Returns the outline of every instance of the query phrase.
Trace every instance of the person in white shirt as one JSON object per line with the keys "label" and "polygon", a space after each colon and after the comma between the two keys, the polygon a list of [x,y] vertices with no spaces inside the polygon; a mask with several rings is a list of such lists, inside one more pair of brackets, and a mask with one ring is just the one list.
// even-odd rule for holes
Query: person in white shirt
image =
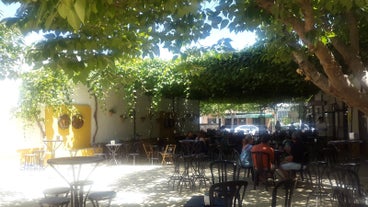
{"label": "person in white shirt", "polygon": [[327,125],[322,116],[320,116],[317,121],[316,126],[316,127],[318,134],[318,138],[319,138],[321,142],[326,144],[327,142]]}

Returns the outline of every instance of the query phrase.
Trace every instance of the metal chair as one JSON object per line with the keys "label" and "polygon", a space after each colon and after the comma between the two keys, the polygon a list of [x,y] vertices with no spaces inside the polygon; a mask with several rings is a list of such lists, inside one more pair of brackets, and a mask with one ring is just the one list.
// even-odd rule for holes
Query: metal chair
{"label": "metal chair", "polygon": [[209,190],[209,194],[210,206],[216,206],[237,207],[235,206],[241,207],[242,205],[248,183],[247,181],[243,180],[231,180],[233,181],[228,181],[212,184]]}
{"label": "metal chair", "polygon": [[70,187],[56,187],[52,188],[48,188],[44,190],[43,191],[44,196],[47,197],[67,197],[69,195],[70,191]]}
{"label": "metal chair", "polygon": [[238,170],[236,162],[227,160],[215,160],[217,161],[212,161],[210,164],[210,169],[212,181],[212,184],[218,183],[235,180],[238,180],[239,176]]}
{"label": "metal chair", "polygon": [[116,192],[114,191],[96,191],[98,192],[93,192],[89,193],[88,198],[90,200],[94,207],[99,207],[104,201],[106,204],[106,206],[110,206],[112,201],[112,199],[116,197]]}
{"label": "metal chair", "polygon": [[271,205],[272,207],[276,207],[277,201],[278,193],[281,189],[279,188],[283,188],[285,190],[284,199],[284,206],[287,207],[291,207],[291,203],[293,192],[294,189],[296,184],[296,180],[292,179],[285,179],[287,180],[283,180],[277,183],[273,189],[272,194],[272,198]]}
{"label": "metal chair", "polygon": [[68,206],[70,202],[70,198],[64,197],[46,197],[39,200],[40,207],[66,207]]}
{"label": "metal chair", "polygon": [[181,159],[182,161],[182,156],[174,155],[173,160],[174,158],[174,170],[172,174],[170,176],[168,182],[168,184],[172,183],[172,188],[174,189],[176,182],[177,182],[179,188],[179,185],[182,178],[182,171],[180,169],[182,164]]}
{"label": "metal chair", "polygon": [[262,151],[258,151],[256,152],[251,152],[252,154],[253,167],[254,177],[254,184],[253,188],[256,189],[256,186],[258,186],[260,181],[264,181],[262,182],[265,183],[266,190],[268,186],[268,179],[272,179],[273,186],[274,184],[274,171],[271,166],[271,164],[270,155],[267,153]]}
{"label": "metal chair", "polygon": [[332,195],[334,199],[338,201],[339,207],[358,206],[367,206],[362,204],[365,200],[366,194],[361,185],[360,180],[358,174],[354,170],[339,166],[331,168],[328,172],[328,176],[330,181],[330,185],[332,186]]}
{"label": "metal chair", "polygon": [[307,165],[306,171],[307,181],[311,187],[312,189],[307,198],[307,207],[311,198],[315,198],[316,200],[316,207],[322,200],[323,199],[331,197],[329,195],[330,193],[323,183],[323,178],[327,178],[328,162],[324,161],[315,161],[317,162],[312,162]]}

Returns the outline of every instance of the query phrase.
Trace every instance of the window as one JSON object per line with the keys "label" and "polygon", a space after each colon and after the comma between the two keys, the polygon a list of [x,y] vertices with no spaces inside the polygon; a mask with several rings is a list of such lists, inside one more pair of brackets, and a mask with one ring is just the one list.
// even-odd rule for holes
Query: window
{"label": "window", "polygon": [[217,119],[215,118],[208,118],[207,123],[210,124],[217,124]]}

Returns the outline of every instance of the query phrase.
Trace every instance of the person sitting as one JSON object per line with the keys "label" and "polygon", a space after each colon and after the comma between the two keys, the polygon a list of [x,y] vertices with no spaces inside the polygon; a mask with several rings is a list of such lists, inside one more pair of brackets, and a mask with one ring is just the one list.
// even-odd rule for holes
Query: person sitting
{"label": "person sitting", "polygon": [[283,162],[280,165],[281,177],[289,177],[291,176],[290,172],[293,171],[300,170],[302,169],[302,165],[306,162],[306,149],[302,141],[302,135],[300,131],[294,131],[291,137],[291,141],[290,145],[286,145],[284,150],[289,154],[289,155],[285,157]]}
{"label": "person sitting", "polygon": [[260,137],[261,143],[258,144],[253,146],[251,150],[252,155],[253,167],[254,177],[253,181],[254,185],[254,189],[258,186],[259,182],[264,182],[267,186],[269,178],[273,179],[274,172],[275,166],[275,154],[274,150],[269,144],[270,140],[270,136],[267,134],[265,134]]}
{"label": "person sitting", "polygon": [[253,140],[254,142],[252,135],[246,135],[244,139],[242,141],[242,150],[240,156],[240,160],[242,168],[243,167],[252,167],[253,165],[251,154],[251,150],[253,146]]}
{"label": "person sitting", "polygon": [[[264,155],[263,164],[264,166],[268,166],[270,169],[274,168],[274,150],[269,144],[270,140],[270,136],[266,134],[265,134],[259,139],[261,139],[261,143],[258,144],[253,146],[251,150],[251,152],[264,152],[268,154],[269,156],[269,162],[268,164]],[[254,163],[254,167],[257,168],[256,163]],[[257,158],[253,158],[254,161]]]}

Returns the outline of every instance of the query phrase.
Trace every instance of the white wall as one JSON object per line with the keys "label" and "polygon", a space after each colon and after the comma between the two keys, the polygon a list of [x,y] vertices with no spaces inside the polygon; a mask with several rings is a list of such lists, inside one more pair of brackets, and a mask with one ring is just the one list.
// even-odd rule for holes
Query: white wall
{"label": "white wall", "polygon": [[[134,125],[132,119],[128,117],[125,119],[121,119],[119,115],[127,115],[127,105],[123,98],[122,94],[112,93],[106,101],[106,106],[98,105],[97,108],[98,130],[95,143],[106,142],[112,139],[123,140],[130,140],[133,136],[133,129]],[[178,121],[175,128],[176,134],[184,134],[189,131],[199,131],[199,101],[180,99],[175,99],[175,101],[168,99],[164,99],[159,106],[159,111],[163,111],[168,112],[173,110],[176,112]],[[159,137],[160,133],[160,122],[157,121],[158,115],[156,115],[150,119],[148,117],[148,113],[150,98],[146,96],[138,97],[136,109],[136,134],[143,138]],[[79,85],[76,90],[74,97],[73,97],[75,104],[88,104],[91,108],[91,136],[93,136],[96,129],[95,121],[93,118],[93,114],[96,109],[94,99],[88,94],[88,90],[85,86]],[[111,114],[107,111],[112,108],[117,113]]]}

